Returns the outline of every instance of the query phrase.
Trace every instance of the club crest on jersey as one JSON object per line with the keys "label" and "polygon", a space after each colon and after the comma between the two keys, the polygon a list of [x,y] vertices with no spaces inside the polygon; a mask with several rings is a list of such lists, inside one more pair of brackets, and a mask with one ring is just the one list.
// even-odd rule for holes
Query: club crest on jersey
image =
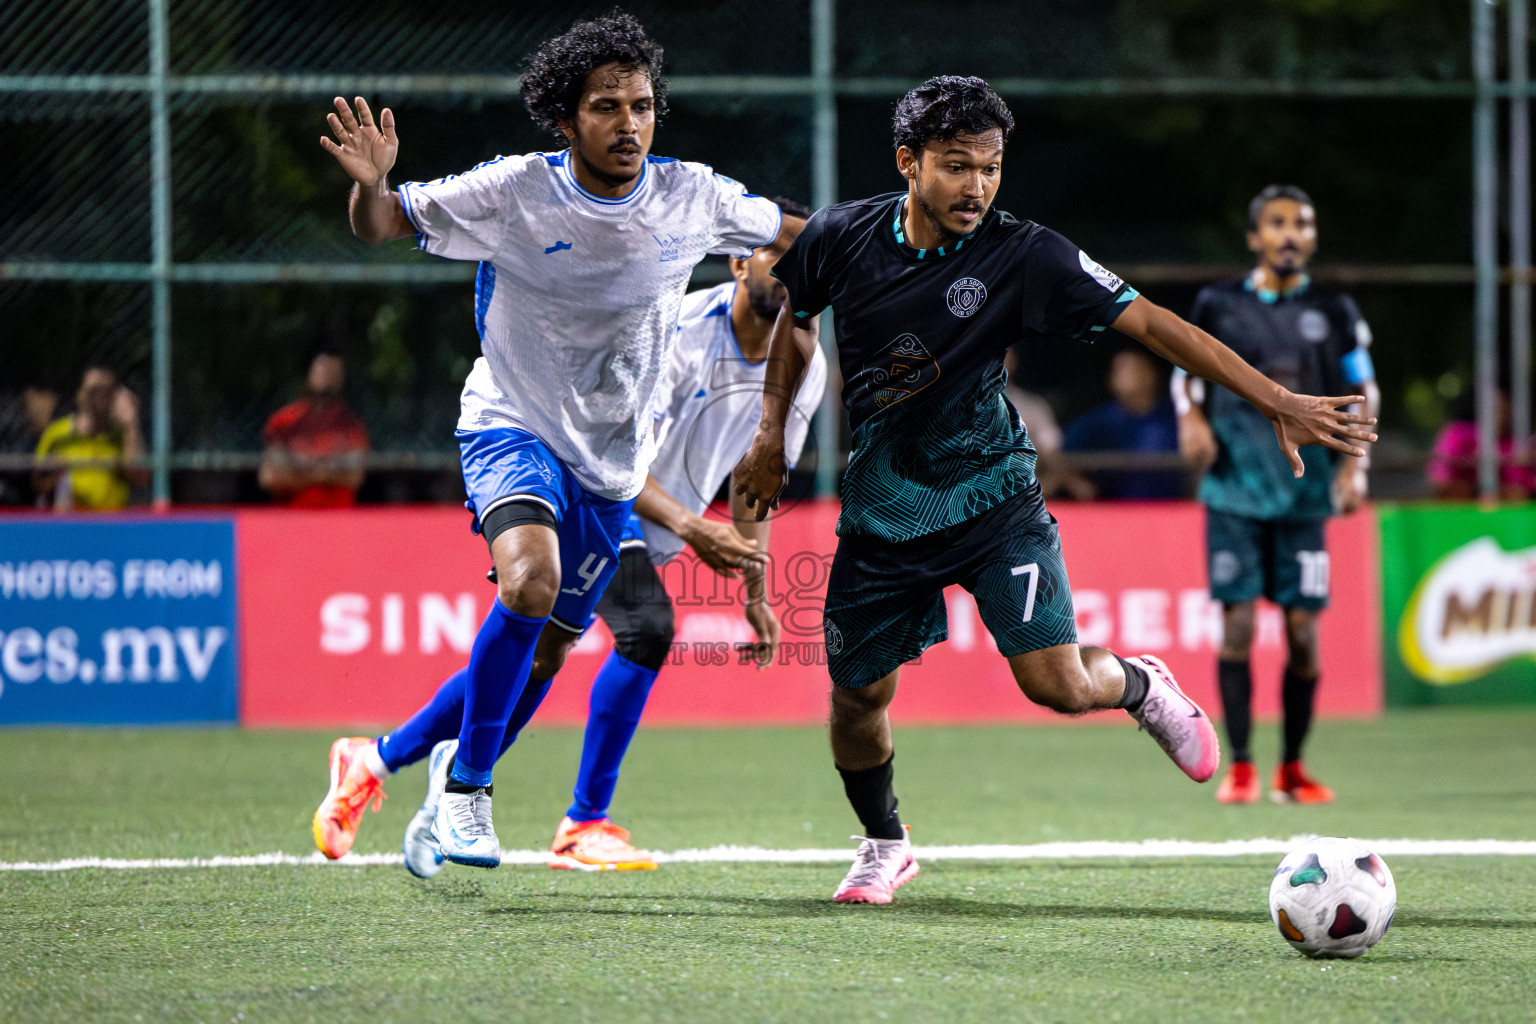
{"label": "club crest on jersey", "polygon": [[882,408],[903,400],[932,384],[940,375],[940,368],[934,358],[915,335],[908,333],[897,337],[885,351],[865,363],[864,371],[869,375],[868,387],[877,407]]}
{"label": "club crest on jersey", "polygon": [[967,277],[955,281],[948,290],[946,300],[949,310],[958,317],[965,318],[975,313],[986,300],[987,292],[983,283],[974,278]]}
{"label": "club crest on jersey", "polygon": [[1329,335],[1329,323],[1325,314],[1318,309],[1306,309],[1299,314],[1297,321],[1298,330],[1304,340],[1314,343],[1324,341]]}
{"label": "club crest on jersey", "polygon": [[653,234],[653,237],[660,247],[659,262],[669,262],[678,260],[680,256],[680,245],[687,236],[675,236],[670,234],[663,236]]}
{"label": "club crest on jersey", "polygon": [[824,618],[824,625],[825,647],[828,655],[835,656],[842,651],[844,640],[842,633],[836,624],[829,618]]}
{"label": "club crest on jersey", "polygon": [[1085,252],[1079,250],[1079,260],[1081,268],[1101,285],[1111,292],[1118,290],[1124,283],[1118,276],[1087,256]]}

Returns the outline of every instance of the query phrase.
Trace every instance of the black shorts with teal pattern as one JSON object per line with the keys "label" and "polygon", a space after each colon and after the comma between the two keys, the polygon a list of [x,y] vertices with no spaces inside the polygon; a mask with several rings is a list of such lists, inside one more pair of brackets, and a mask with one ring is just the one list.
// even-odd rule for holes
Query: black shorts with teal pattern
{"label": "black shorts with teal pattern", "polygon": [[974,596],[982,620],[1005,657],[1076,641],[1074,610],[1055,519],[1047,511],[1037,484],[962,523],[900,543],[861,534],[841,538],[832,564],[825,607],[824,631],[831,678],[840,687],[860,688],[875,682],[948,636],[944,587],[958,583]]}
{"label": "black shorts with teal pattern", "polygon": [[1263,596],[1284,608],[1319,610],[1326,608],[1329,596],[1329,559],[1325,541],[1325,519],[1260,520],[1207,509],[1207,536],[1208,570],[1211,596],[1226,605],[1240,604]]}

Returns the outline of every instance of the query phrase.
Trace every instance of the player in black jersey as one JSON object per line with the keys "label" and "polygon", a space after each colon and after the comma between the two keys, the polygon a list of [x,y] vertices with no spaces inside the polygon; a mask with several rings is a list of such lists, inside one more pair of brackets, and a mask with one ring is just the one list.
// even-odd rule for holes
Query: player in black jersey
{"label": "player in black jersey", "polygon": [[918,872],[892,790],[892,743],[888,712],[901,664],[947,636],[942,590],[955,582],[974,593],[980,613],[1028,699],[1067,714],[1117,706],[1130,712],[1189,776],[1204,782],[1220,762],[1216,732],[1155,657],[1122,658],[1104,649],[1079,647],[1059,538],[1034,477],[1035,451],[1016,412],[1003,396],[1005,351],[1021,341],[1090,340],[1111,325],[1199,376],[1222,383],[1264,410],[1298,474],[1298,444],[1320,444],[1360,455],[1352,440],[1372,439],[1364,417],[1335,411],[1361,397],[1314,398],[1295,395],[1262,376],[1215,339],[1140,297],[1125,283],[1054,231],[991,209],[1013,116],[998,95],[981,79],[942,77],[911,90],[898,104],[895,119],[896,162],[907,190],[818,211],[774,270],[789,292],[772,337],[762,420],[738,478],[738,490],[762,519],[785,487],[784,423],[814,337],[804,324],[831,305],[854,444],[841,489],[840,538],[828,585],[824,629],[832,681],[831,736],[834,759],[865,833],[852,869],[833,897],[840,902],[890,902],[893,890]]}
{"label": "player in black jersey", "polygon": [[[1347,514],[1360,506],[1366,491],[1366,459],[1344,459],[1323,448],[1309,449],[1302,455],[1308,472],[1296,479],[1271,442],[1268,423],[1255,408],[1227,390],[1175,373],[1171,386],[1179,415],[1181,449],[1193,464],[1208,469],[1199,496],[1207,507],[1208,571],[1212,596],[1222,603],[1224,632],[1218,663],[1218,678],[1233,764],[1216,792],[1219,803],[1252,803],[1259,798],[1259,781],[1251,758],[1251,653],[1257,597],[1265,596],[1284,608],[1288,657],[1281,688],[1283,714],[1281,762],[1272,781],[1271,794],[1278,802],[1326,803],[1334,793],[1304,771],[1300,752],[1310,727],[1319,673],[1317,617],[1328,601],[1330,572],[1323,525],[1335,511]],[[1371,333],[1350,296],[1313,284],[1305,271],[1318,243],[1315,212],[1308,194],[1293,185],[1271,185],[1250,202],[1247,242],[1258,261],[1251,275],[1205,288],[1197,298],[1190,321],[1224,339],[1243,359],[1292,391],[1364,391],[1368,413],[1374,414],[1378,396],[1369,351]]]}

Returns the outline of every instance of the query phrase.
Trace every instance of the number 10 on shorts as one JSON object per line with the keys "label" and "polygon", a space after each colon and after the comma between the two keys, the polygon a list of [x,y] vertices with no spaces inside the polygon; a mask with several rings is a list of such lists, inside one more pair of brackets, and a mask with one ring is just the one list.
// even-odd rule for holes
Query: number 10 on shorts
{"label": "number 10 on shorts", "polygon": [[1302,551],[1295,554],[1300,568],[1299,592],[1302,596],[1314,598],[1327,598],[1329,590],[1329,555],[1327,551]]}
{"label": "number 10 on shorts", "polygon": [[1011,571],[1013,576],[1028,575],[1028,583],[1022,620],[1023,623],[1029,623],[1032,619],[1038,584],[1039,572],[1038,562],[1013,567]]}

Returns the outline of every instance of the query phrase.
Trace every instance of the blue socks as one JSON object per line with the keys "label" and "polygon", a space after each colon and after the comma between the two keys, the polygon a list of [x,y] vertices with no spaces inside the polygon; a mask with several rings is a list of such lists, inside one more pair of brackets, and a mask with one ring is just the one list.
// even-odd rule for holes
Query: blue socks
{"label": "blue socks", "polygon": [[608,656],[594,680],[579,772],[573,802],[566,815],[576,821],[591,821],[605,817],[615,789],[620,765],[638,725],[658,670],[648,669],[612,652]]}
{"label": "blue socks", "polygon": [[513,612],[496,599],[473,643],[466,679],[463,718],[459,733],[460,744],[450,778],[464,785],[483,787],[491,784],[493,767],[501,752],[509,720],[528,683],[537,640],[549,617],[532,618]]}
{"label": "blue socks", "polygon": [[[479,769],[480,763],[491,764],[511,745],[536,712],[551,687],[551,680],[528,681],[533,645],[544,622],[507,612],[498,600],[476,639],[470,666],[451,674],[422,708],[406,722],[378,740],[379,754],[391,772],[425,758],[436,743],[459,735],[461,753],[453,768],[454,778],[468,785],[489,785],[491,769]],[[578,779],[568,816],[579,822],[604,818],[616,787],[620,766],[639,723],[658,671],[643,667],[614,652],[607,657],[594,681]],[[502,645],[526,640],[525,656],[520,660],[522,682],[503,729],[496,735],[494,755],[484,762],[470,758],[482,756],[493,732],[492,724],[478,720],[472,723],[465,710],[473,668],[494,622],[498,628]],[[504,707],[513,690],[504,673],[500,705],[494,702],[495,694],[482,694],[481,703],[486,708]],[[509,664],[518,653],[492,650],[490,659],[481,656],[481,664]],[[481,744],[480,754],[465,758],[466,732]],[[480,770],[470,778],[460,778],[466,768]]]}
{"label": "blue socks", "polygon": [[431,699],[406,722],[377,740],[378,751],[386,767],[395,772],[426,757],[437,743],[457,735],[463,721],[464,694],[469,670],[463,667],[451,675],[441,685]]}
{"label": "blue socks", "polygon": [[[429,702],[405,723],[377,740],[380,755],[389,771],[395,772],[426,757],[437,743],[457,737],[463,721],[464,693],[469,672],[465,667],[452,674],[439,688]],[[551,687],[552,680],[530,680],[514,708],[503,741],[501,751],[508,749],[536,712]]]}

